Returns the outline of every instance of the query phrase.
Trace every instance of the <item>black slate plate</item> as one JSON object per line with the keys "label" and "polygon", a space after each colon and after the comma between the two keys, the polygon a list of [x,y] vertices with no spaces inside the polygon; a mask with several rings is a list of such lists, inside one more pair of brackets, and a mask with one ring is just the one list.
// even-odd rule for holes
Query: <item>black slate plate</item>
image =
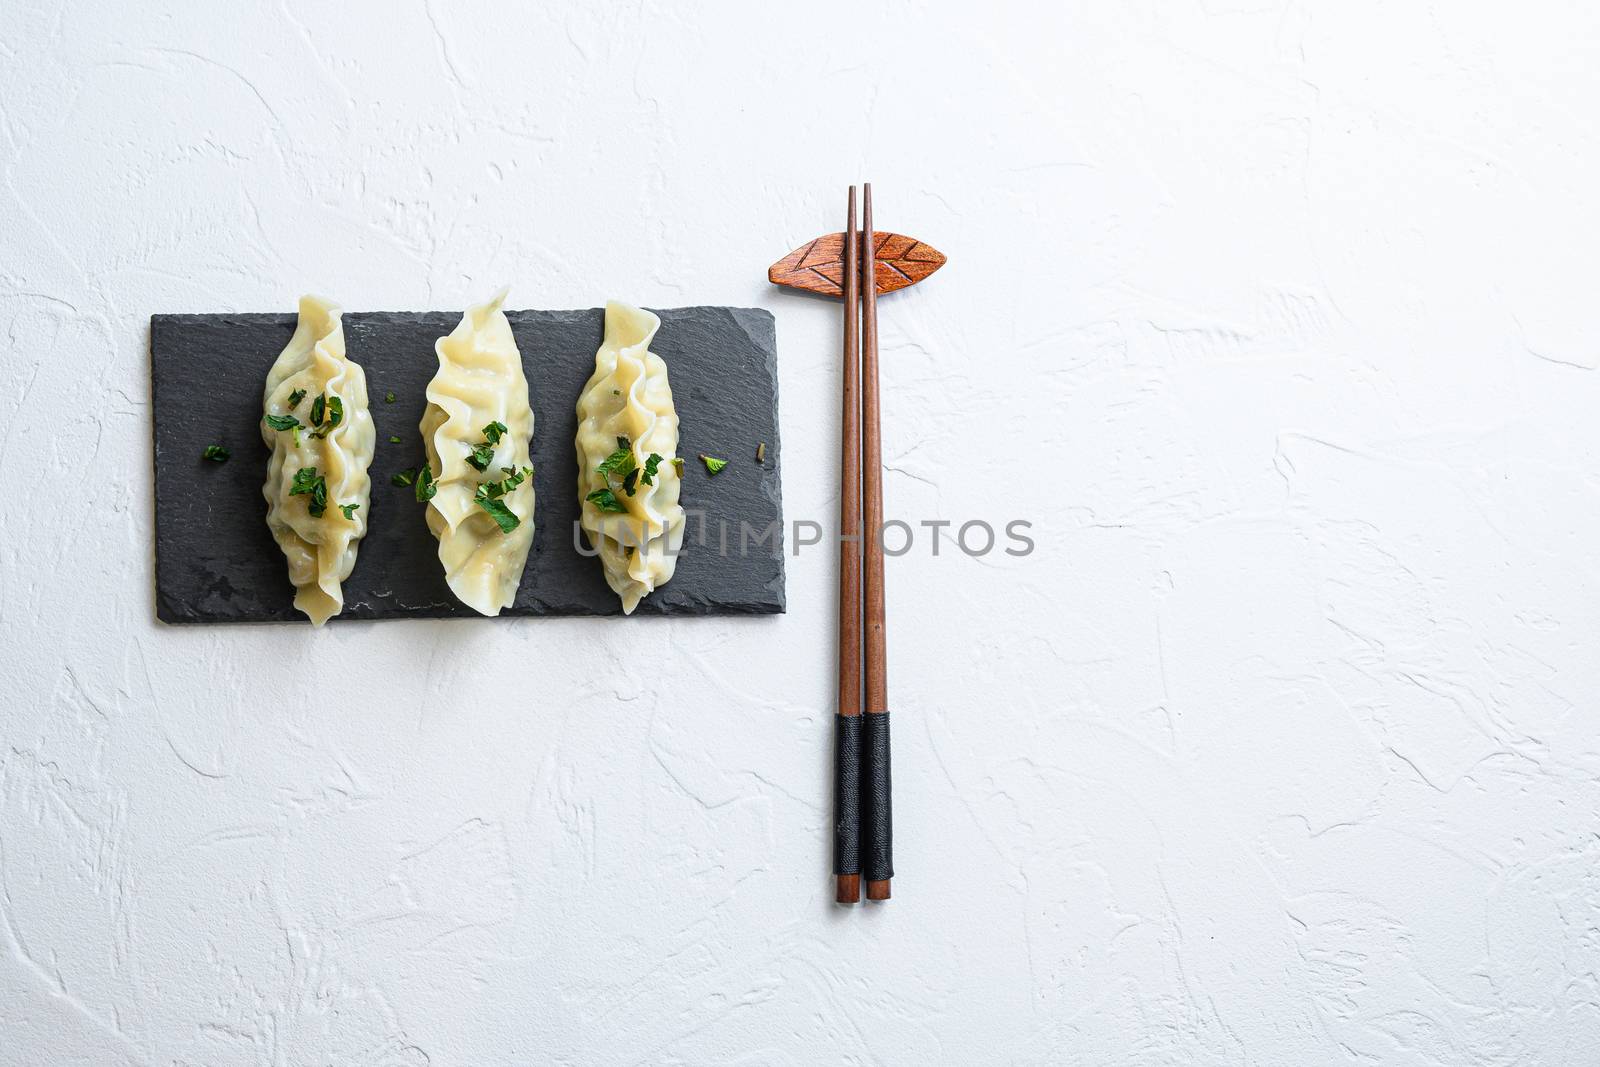
{"label": "black slate plate", "polygon": [[[259,431],[264,376],[295,330],[294,314],[153,315],[151,321],[155,472],[157,616],[171,623],[305,621],[294,608],[284,558],[267,530],[262,489],[268,456]],[[785,611],[782,551],[756,537],[781,527],[774,322],[768,311],[747,308],[691,307],[659,310],[662,325],[651,347],[667,361],[680,424],[679,454],[686,460],[682,502],[689,515],[685,544],[673,579],[639,604],[639,615],[771,614]],[[478,616],[450,594],[421,506],[407,489],[390,485],[391,473],[421,463],[420,422],[427,384],[438,367],[433,343],[456,326],[462,313],[346,313],[344,320],[348,354],[365,368],[377,437],[369,528],[345,591],[344,619]],[[603,330],[603,310],[508,312],[529,381],[535,428],[532,449],[537,494],[534,543],[515,603],[505,615],[614,615],[621,605],[601,576],[600,562],[577,549],[576,398],[590,375]],[[229,446],[232,459],[220,465],[200,458],[205,445]],[[714,478],[696,456],[703,452],[731,460]],[[755,449],[766,443],[765,464],[755,462]]]}

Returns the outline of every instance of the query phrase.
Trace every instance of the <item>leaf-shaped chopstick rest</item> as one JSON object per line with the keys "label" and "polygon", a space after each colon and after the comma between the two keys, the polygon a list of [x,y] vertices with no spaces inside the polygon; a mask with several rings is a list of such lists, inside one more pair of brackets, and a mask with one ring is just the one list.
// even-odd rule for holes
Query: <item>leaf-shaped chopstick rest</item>
{"label": "leaf-shaped chopstick rest", "polygon": [[[844,233],[836,232],[818,238],[788,254],[769,268],[769,279],[772,283],[833,297],[842,297]],[[912,237],[875,230],[876,290],[881,295],[919,283],[946,263],[946,256],[931,246]]]}

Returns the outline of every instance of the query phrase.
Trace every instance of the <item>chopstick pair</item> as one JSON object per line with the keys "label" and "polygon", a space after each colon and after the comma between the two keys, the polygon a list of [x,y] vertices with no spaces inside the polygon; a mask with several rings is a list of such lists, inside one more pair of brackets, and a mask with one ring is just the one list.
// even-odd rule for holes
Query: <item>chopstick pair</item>
{"label": "chopstick pair", "polygon": [[886,668],[885,595],[881,535],[883,520],[876,270],[871,184],[863,186],[862,227],[856,231],[856,188],[849,190],[843,257],[844,318],[842,415],[840,626],[840,675],[836,796],[836,902],[850,904],[859,901],[863,876],[868,900],[889,900],[893,873],[891,783]]}
{"label": "chopstick pair", "polygon": [[771,265],[768,278],[774,283],[844,300],[840,537],[839,683],[836,725],[834,869],[837,902],[850,905],[860,900],[863,877],[868,900],[889,900],[893,873],[884,581],[882,467],[880,425],[877,296],[914,285],[941,268],[947,258],[936,249],[914,238],[873,230],[871,183],[863,186],[861,228],[856,227],[856,188],[849,189],[846,231],[817,238]]}

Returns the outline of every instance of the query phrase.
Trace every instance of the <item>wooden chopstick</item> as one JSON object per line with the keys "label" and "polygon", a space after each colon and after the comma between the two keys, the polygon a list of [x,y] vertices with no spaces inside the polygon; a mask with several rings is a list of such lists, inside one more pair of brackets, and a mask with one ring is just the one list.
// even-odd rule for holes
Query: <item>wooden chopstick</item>
{"label": "wooden chopstick", "polygon": [[841,463],[839,626],[839,676],[835,798],[835,846],[836,902],[855,904],[860,898],[860,718],[862,707],[862,613],[861,468],[860,401],[857,390],[859,371],[858,287],[859,273],[856,222],[856,191],[853,185],[849,192],[842,281],[845,312],[843,352]]}
{"label": "wooden chopstick", "polygon": [[871,183],[863,184],[863,210],[859,282],[862,310],[862,369],[861,374],[864,591],[864,677],[866,725],[863,753],[863,864],[867,900],[890,900],[892,871],[892,838],[888,736],[884,564],[881,536],[883,524],[882,468],[879,390],[879,358],[875,245]]}

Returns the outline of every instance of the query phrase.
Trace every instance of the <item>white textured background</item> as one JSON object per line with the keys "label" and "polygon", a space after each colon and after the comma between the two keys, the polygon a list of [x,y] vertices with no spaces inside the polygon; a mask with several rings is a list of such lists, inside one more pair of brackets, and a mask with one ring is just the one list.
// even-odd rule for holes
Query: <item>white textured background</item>
{"label": "white textured background", "polygon": [[[0,1063],[15,1065],[963,1064],[1590,1065],[1600,1060],[1599,575],[1600,18],[1590,4],[1165,3],[1056,5],[640,3],[542,11],[521,4],[89,4],[9,0],[0,11],[0,638]],[[914,551],[890,567],[899,873],[891,906],[835,910],[826,876],[835,563],[822,551],[791,560],[788,616],[759,621],[543,621],[170,629],[153,623],[146,317],[154,311],[289,310],[302,289],[326,290],[352,309],[457,308],[509,280],[515,305],[758,303],[778,315],[788,515],[830,517],[836,505],[836,309],[769,289],[767,263],[838,221],[846,182],[874,179],[883,225],[928,239],[953,257],[944,273],[883,305],[889,510],[907,519],[1033,519],[1040,548],[1028,559]]]}

